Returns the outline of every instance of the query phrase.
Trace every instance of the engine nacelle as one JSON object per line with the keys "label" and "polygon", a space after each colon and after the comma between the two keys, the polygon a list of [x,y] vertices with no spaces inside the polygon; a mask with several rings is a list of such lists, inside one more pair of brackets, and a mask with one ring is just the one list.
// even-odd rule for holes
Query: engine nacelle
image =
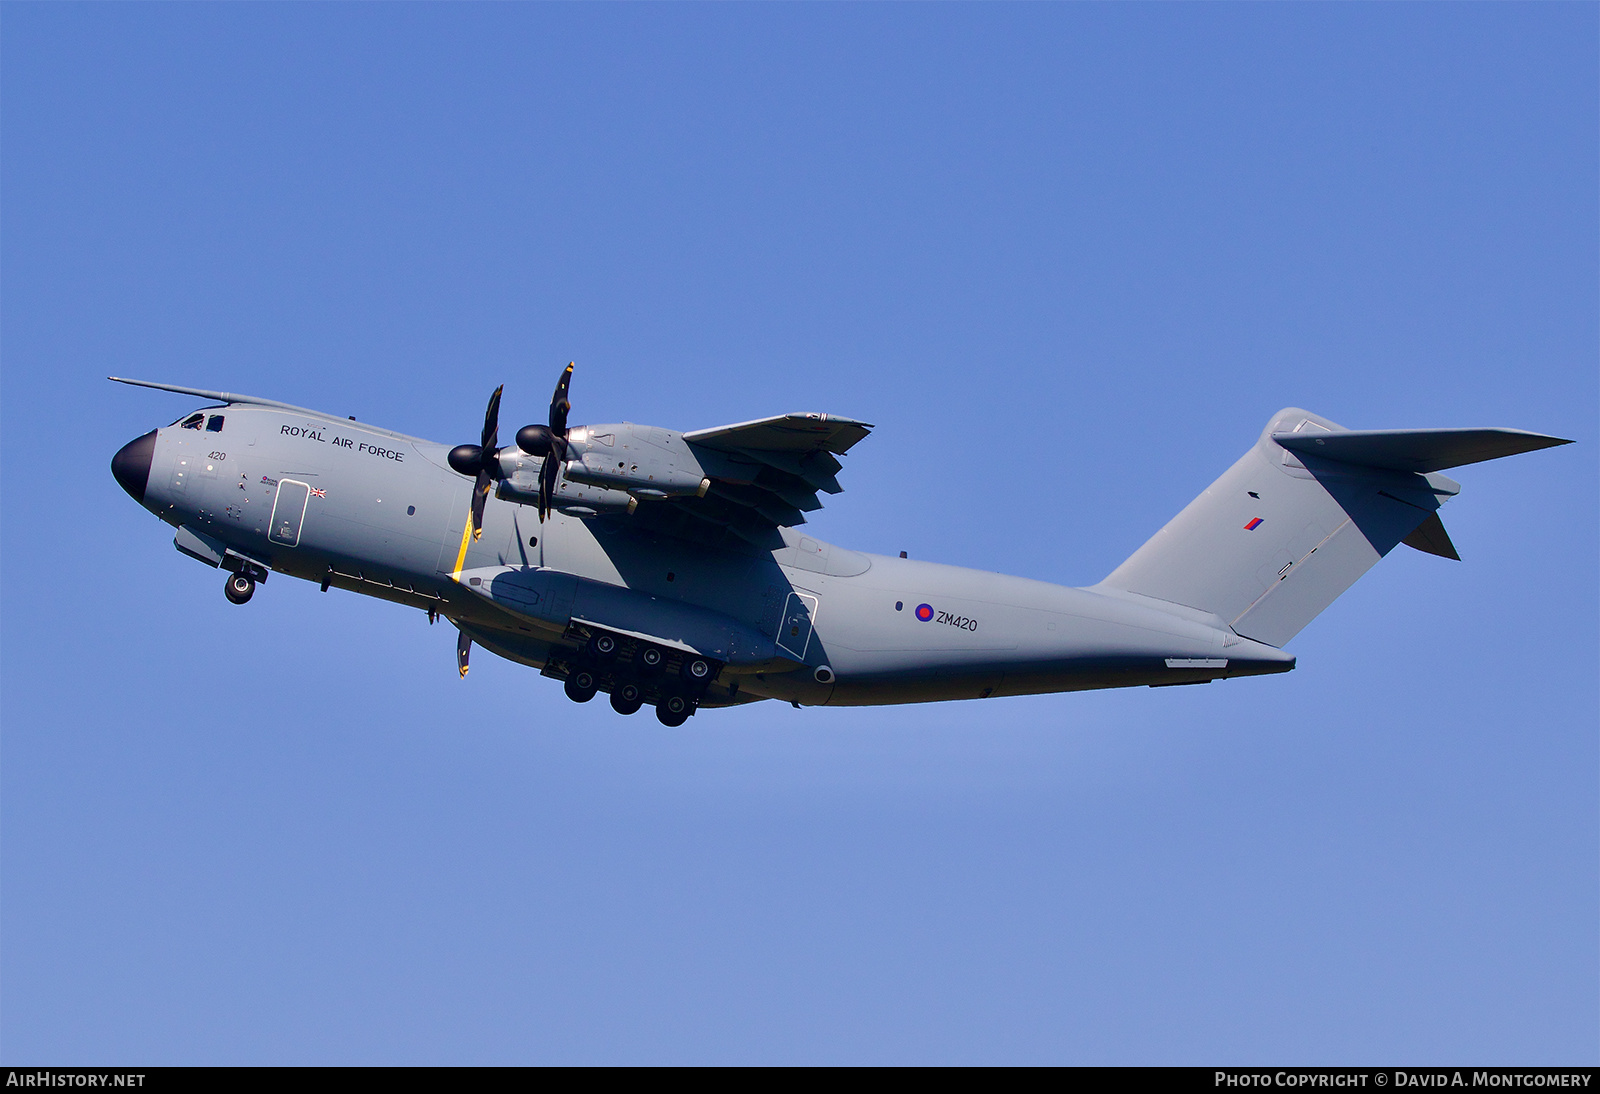
{"label": "engine nacelle", "polygon": [[[637,506],[637,501],[626,492],[596,487],[563,479],[558,483],[551,501],[552,508],[569,516],[584,518],[606,515],[624,515],[632,513]],[[539,486],[537,474],[520,473],[515,476],[501,481],[495,495],[502,500],[535,507],[539,499]]]}
{"label": "engine nacelle", "polygon": [[680,432],[624,423],[616,425],[580,427],[570,432],[568,458],[563,471],[569,480],[596,487],[623,491],[643,500],[706,494],[711,482]]}

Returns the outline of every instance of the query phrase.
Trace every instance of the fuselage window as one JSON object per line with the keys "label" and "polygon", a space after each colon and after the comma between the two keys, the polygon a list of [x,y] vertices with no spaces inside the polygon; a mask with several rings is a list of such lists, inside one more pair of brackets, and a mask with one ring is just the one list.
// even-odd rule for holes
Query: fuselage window
{"label": "fuselage window", "polygon": [[181,428],[188,429],[200,429],[205,417],[204,413],[196,413],[181,421]]}
{"label": "fuselage window", "polygon": [[222,432],[224,424],[224,415],[213,415],[208,420],[206,424],[206,431],[213,432]]}

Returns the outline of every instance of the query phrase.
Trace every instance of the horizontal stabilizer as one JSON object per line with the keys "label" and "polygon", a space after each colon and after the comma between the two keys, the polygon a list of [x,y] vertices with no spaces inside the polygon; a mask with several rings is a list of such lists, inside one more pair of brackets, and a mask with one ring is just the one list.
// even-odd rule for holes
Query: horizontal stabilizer
{"label": "horizontal stabilizer", "polygon": [[1272,439],[1284,448],[1327,459],[1387,470],[1426,473],[1566,444],[1569,440],[1521,430],[1480,428],[1431,429],[1272,433]]}

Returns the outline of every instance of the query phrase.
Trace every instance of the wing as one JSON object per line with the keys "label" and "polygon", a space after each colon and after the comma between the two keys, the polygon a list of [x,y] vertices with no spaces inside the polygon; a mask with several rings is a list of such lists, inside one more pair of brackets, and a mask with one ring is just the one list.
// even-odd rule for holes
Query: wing
{"label": "wing", "polygon": [[718,542],[729,536],[765,549],[784,545],[778,529],[806,523],[805,513],[821,508],[818,492],[834,494],[842,492],[836,476],[843,469],[839,458],[871,431],[872,425],[839,416],[795,413],[681,434],[711,483],[703,496],[640,505],[635,516],[656,530],[703,541]]}

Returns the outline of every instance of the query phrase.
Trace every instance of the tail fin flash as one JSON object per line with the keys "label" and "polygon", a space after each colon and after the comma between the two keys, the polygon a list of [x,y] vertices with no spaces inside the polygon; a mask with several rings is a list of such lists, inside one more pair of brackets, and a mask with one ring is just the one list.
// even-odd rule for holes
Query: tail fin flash
{"label": "tail fin flash", "polygon": [[1289,407],[1275,415],[1250,451],[1101,583],[1107,586],[1214,613],[1241,635],[1280,648],[1399,542],[1448,558],[1459,558],[1436,510],[1460,488],[1439,470],[1572,442],[1540,434],[1504,429],[1450,429],[1351,431],[1307,411]]}

